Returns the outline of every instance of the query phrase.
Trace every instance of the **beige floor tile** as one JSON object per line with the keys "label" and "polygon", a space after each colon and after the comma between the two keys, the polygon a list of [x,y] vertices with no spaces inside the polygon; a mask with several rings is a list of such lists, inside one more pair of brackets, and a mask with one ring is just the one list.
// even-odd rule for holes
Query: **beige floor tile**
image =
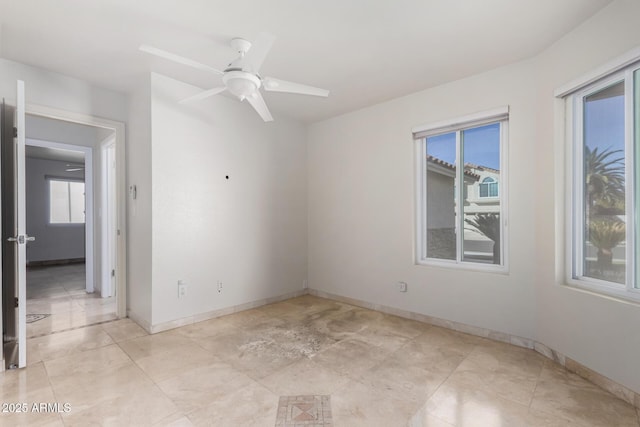
{"label": "beige floor tile", "polygon": [[212,401],[221,399],[225,396],[252,383],[251,378],[236,370],[227,363],[217,361],[191,370],[163,381],[158,382],[159,387],[175,404],[182,412],[186,414],[208,406]]}
{"label": "beige floor tile", "polygon": [[[71,413],[23,414],[0,414],[1,425],[115,425],[187,425],[274,426],[279,396],[330,395],[335,426],[423,426],[440,427],[463,426],[638,426],[638,410],[533,351],[316,297],[306,296],[149,336],[131,320],[126,319],[27,340],[29,368],[0,373],[0,400],[5,401],[70,403]],[[42,302],[39,308],[50,308],[54,315],[31,325],[33,331],[56,327],[72,327],[89,320],[104,319],[109,303],[83,294],[82,284],[72,279],[72,269],[65,269],[64,278],[53,284],[54,289],[64,288],[69,296]],[[39,285],[32,291],[45,292],[47,286]],[[76,306],[69,310],[68,297]],[[43,281],[46,272],[38,271]]]}
{"label": "beige floor tile", "polygon": [[477,345],[489,341],[485,339],[451,330],[445,329],[440,327],[432,326],[414,339],[415,343],[426,348],[431,347],[445,347],[450,350],[467,356]]}
{"label": "beige floor tile", "polygon": [[66,296],[37,299],[27,299],[26,309],[28,314],[54,314],[63,313],[75,310],[79,310],[81,309],[74,301],[71,296],[64,295]]}
{"label": "beige floor tile", "polygon": [[446,422],[428,413],[425,405],[414,415],[411,418],[407,424],[407,427],[454,427],[454,425]]}
{"label": "beige floor tile", "polygon": [[272,319],[272,317],[270,316],[260,308],[256,308],[252,309],[246,310],[220,317],[220,318],[230,322],[234,325],[238,327],[250,326],[256,323],[267,320]]}
{"label": "beige floor tile", "polygon": [[[33,404],[63,402],[57,401],[44,366],[41,362],[30,366],[26,369],[19,369],[7,371],[0,374],[0,401],[2,405],[0,416],[0,425],[13,426],[23,425],[50,426],[63,425],[60,416],[57,412],[34,412]],[[3,405],[13,405],[6,407]]]}
{"label": "beige floor tile", "polygon": [[362,373],[356,380],[372,389],[384,390],[386,395],[402,400],[414,403],[416,409],[423,405],[426,401],[451,374],[460,360],[433,357],[428,363],[411,363],[412,359],[401,349],[370,369]]}
{"label": "beige floor tile", "polygon": [[148,333],[138,325],[130,319],[121,319],[115,321],[102,324],[100,326],[113,340],[114,342],[118,343],[123,341],[149,335]]}
{"label": "beige floor tile", "polygon": [[61,415],[56,412],[35,412],[31,410],[33,403],[47,403],[56,404],[53,394],[39,394],[33,396],[34,400],[28,403],[29,412],[25,413],[4,413],[0,414],[0,425],[7,426],[26,426],[49,427],[60,427],[64,426]]}
{"label": "beige floor tile", "polygon": [[106,403],[135,394],[142,393],[154,384],[133,362],[120,367],[116,371],[96,372],[90,374],[78,375],[76,379],[58,378],[52,381],[53,389],[57,398],[63,400],[71,405],[71,414],[76,414]]}
{"label": "beige floor tile", "polygon": [[27,366],[29,366],[42,362],[42,358],[40,354],[39,347],[37,341],[34,343],[33,341],[37,339],[27,339]]}
{"label": "beige floor tile", "polygon": [[236,332],[232,332],[200,340],[199,344],[230,364],[255,379],[259,379],[269,375],[297,361],[310,357],[335,343],[332,339],[311,327],[303,325],[291,326],[276,320],[261,323],[252,327],[244,327]]}
{"label": "beige floor tile", "polygon": [[558,426],[567,425],[566,421],[559,422],[546,414],[530,411],[527,406],[494,395],[481,390],[467,388],[445,382],[427,402],[426,409],[428,414],[455,426],[476,427],[531,426]]}
{"label": "beige floor tile", "polygon": [[193,423],[189,420],[187,416],[179,412],[177,412],[159,421],[153,425],[157,427],[193,427]]}
{"label": "beige floor tile", "polygon": [[49,335],[42,337],[30,339],[30,347],[32,351],[36,351],[39,355],[41,360],[46,361],[97,348],[109,345],[114,343],[110,336],[99,326],[93,326]]}
{"label": "beige floor tile", "polygon": [[330,317],[327,322],[326,325],[329,330],[337,334],[354,333],[360,333],[370,326],[382,321],[386,316],[382,313],[372,311],[357,307],[351,307],[351,309],[346,311],[337,313]]}
{"label": "beige floor tile", "polygon": [[418,411],[419,407],[415,402],[390,396],[382,391],[360,383],[353,380],[331,395],[331,402],[334,425],[338,426],[361,427],[376,427],[405,426],[414,414]]}
{"label": "beige floor tile", "polygon": [[135,362],[153,381],[159,382],[180,374],[209,364],[218,360],[208,351],[193,343],[190,342],[179,347],[172,347],[167,351],[160,353],[155,353],[149,356],[137,359]]}
{"label": "beige floor tile", "polygon": [[96,425],[119,426],[143,426],[155,424],[175,413],[177,409],[171,400],[166,396],[153,384],[146,387],[136,389],[127,394],[120,394],[101,400],[81,411],[73,411],[68,414],[63,414],[64,426],[79,426]]}
{"label": "beige floor tile", "polygon": [[480,343],[469,355],[468,359],[473,361],[484,367],[491,369],[501,369],[510,372],[517,372],[529,376],[537,378],[540,374],[544,365],[548,359],[538,353],[531,350],[504,343],[485,340]]}
{"label": "beige floor tile", "polygon": [[313,322],[317,320],[324,319],[352,310],[354,307],[349,305],[308,295],[287,300],[287,302],[295,308],[279,317],[288,322],[299,322],[306,323]]}
{"label": "beige floor tile", "polygon": [[638,415],[635,408],[589,382],[568,372],[563,368],[552,362],[548,362],[543,369],[531,404],[531,408],[559,419],[575,422],[580,425],[587,426],[597,426],[610,425],[639,427]]}
{"label": "beige floor tile", "polygon": [[542,356],[529,350],[501,343],[495,343],[491,345],[480,345],[473,350],[448,379],[447,383],[459,389],[472,389],[481,390],[524,405],[529,407],[540,374],[545,361]]}
{"label": "beige floor tile", "polygon": [[42,267],[31,267],[27,269],[27,312],[31,314],[50,314],[51,316],[33,323],[27,324],[27,337],[34,337],[114,319],[116,309],[115,298],[101,298],[99,294],[86,292],[84,264],[71,264],[67,265],[57,265]]}
{"label": "beige floor tile", "polygon": [[178,333],[174,330],[156,334],[143,336],[136,338],[120,342],[119,345],[134,361],[155,355],[160,355],[183,347],[193,343],[190,339]]}
{"label": "beige floor tile", "polygon": [[257,382],[251,382],[250,384],[211,402],[208,406],[190,413],[188,417],[194,426],[244,427],[257,426],[273,427],[275,423],[279,398]]}
{"label": "beige floor tile", "polygon": [[107,373],[114,372],[127,365],[132,365],[132,361],[125,352],[122,351],[118,345],[110,345],[108,346],[99,348],[44,362],[50,381],[54,385],[60,381],[83,381],[88,378],[97,373]]}
{"label": "beige floor tile", "polygon": [[310,295],[304,295],[299,297],[293,298],[286,301],[289,304],[301,308],[303,312],[310,313],[322,312],[326,315],[330,315],[331,312],[351,310],[354,306],[339,302]]}
{"label": "beige floor tile", "polygon": [[314,355],[312,359],[317,365],[334,370],[353,379],[357,379],[362,374],[369,369],[381,362],[389,353],[382,350],[378,347],[361,339],[354,338],[341,341],[324,350]]}
{"label": "beige floor tile", "polygon": [[198,339],[212,337],[231,332],[237,329],[237,324],[227,317],[229,316],[223,316],[225,317],[216,318],[196,323],[176,329],[176,332],[191,339]]}
{"label": "beige floor tile", "polygon": [[34,393],[43,389],[51,390],[49,379],[43,363],[41,362],[33,365],[26,369],[16,369],[3,372],[0,376],[0,402],[11,402],[15,403],[22,402],[27,402],[30,393]]}
{"label": "beige floor tile", "polygon": [[312,395],[330,395],[350,381],[350,378],[333,370],[317,364],[311,360],[307,359],[303,359],[292,364],[268,376],[257,381],[266,387],[275,394],[281,396]]}

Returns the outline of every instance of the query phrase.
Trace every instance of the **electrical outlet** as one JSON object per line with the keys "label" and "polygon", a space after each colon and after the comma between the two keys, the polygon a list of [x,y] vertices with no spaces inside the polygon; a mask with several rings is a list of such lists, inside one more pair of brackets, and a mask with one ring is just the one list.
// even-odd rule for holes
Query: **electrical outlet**
{"label": "electrical outlet", "polygon": [[217,289],[218,293],[222,293],[221,292],[223,288],[223,283],[220,281],[218,281],[217,284]]}
{"label": "electrical outlet", "polygon": [[407,283],[405,282],[398,282],[397,284],[399,293],[400,292],[407,292]]}
{"label": "electrical outlet", "polygon": [[183,280],[179,280],[178,283],[178,297],[179,299],[184,297],[185,295],[186,297],[187,288],[187,284],[182,281]]}
{"label": "electrical outlet", "polygon": [[308,283],[307,279],[304,279],[303,282],[303,289],[307,289],[308,287]]}

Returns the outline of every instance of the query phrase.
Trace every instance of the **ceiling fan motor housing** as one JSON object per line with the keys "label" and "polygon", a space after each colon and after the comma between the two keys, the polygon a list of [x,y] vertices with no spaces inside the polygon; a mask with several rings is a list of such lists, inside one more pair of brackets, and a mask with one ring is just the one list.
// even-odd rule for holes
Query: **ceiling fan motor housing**
{"label": "ceiling fan motor housing", "polygon": [[223,81],[228,90],[233,94],[242,100],[254,94],[261,86],[261,80],[256,75],[243,71],[227,71],[223,76]]}

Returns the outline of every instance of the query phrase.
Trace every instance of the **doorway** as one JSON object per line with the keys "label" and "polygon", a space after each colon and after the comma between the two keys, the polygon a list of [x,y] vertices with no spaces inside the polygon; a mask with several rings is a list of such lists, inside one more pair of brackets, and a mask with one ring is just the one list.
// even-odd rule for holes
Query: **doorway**
{"label": "doorway", "polygon": [[[109,131],[115,141],[115,190],[114,207],[106,211],[115,211],[114,227],[115,255],[113,262],[112,274],[115,279],[112,288],[116,305],[116,314],[117,318],[126,317],[126,219],[125,165],[124,161],[125,151],[124,124],[84,114],[75,113],[37,105],[25,105],[24,81],[17,81],[16,97],[11,104],[2,103],[2,204],[3,246],[2,285],[3,291],[2,310],[3,347],[1,357],[4,361],[4,368],[26,367],[26,352],[26,244],[34,241],[36,237],[26,234],[25,201],[25,138],[25,127],[26,115],[50,120],[57,123],[61,122],[84,125]],[[95,250],[101,246],[90,238],[85,241],[87,250]],[[94,206],[86,204],[85,215],[89,215]],[[103,262],[93,262],[94,278],[98,277],[94,270]],[[101,215],[101,211],[96,210],[91,216]],[[88,258],[85,250],[85,260],[93,260],[93,256]],[[71,184],[67,184],[67,192],[71,192]],[[96,162],[85,163],[85,168]],[[15,255],[11,264],[11,254]]]}
{"label": "doorway", "polygon": [[[115,299],[110,295],[101,300],[100,281],[95,279],[103,255],[96,246],[102,236],[94,231],[103,218],[93,214],[105,210],[95,197],[100,170],[94,168],[94,152],[101,140],[113,133],[97,128],[38,117],[27,116],[26,125],[27,133],[25,154],[27,230],[37,239],[27,246],[26,272],[27,284],[26,294],[27,338],[83,326],[117,318]],[[103,203],[114,204],[114,199],[104,198]]]}
{"label": "doorway", "polygon": [[27,327],[27,338],[38,336],[117,319],[116,277],[116,210],[115,176],[116,162],[115,153],[116,141],[115,130],[40,116],[26,114],[26,197],[27,231],[37,239],[27,247]]}

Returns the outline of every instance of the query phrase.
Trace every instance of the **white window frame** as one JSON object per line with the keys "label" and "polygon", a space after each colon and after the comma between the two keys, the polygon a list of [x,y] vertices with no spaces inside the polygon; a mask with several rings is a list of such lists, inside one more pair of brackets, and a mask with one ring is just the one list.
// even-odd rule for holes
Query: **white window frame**
{"label": "white window frame", "polygon": [[[62,226],[85,226],[87,219],[87,209],[86,184],[84,180],[77,178],[59,177],[47,176],[48,206],[48,224],[55,227]],[[51,207],[52,203],[51,190],[51,181],[60,182],[66,182],[70,194],[70,183],[82,183],[84,186],[84,220],[81,222],[72,222],[71,219],[70,203],[71,203],[70,197],[68,197],[69,211],[70,222],[53,222],[51,219]]]}
{"label": "white window frame", "polygon": [[[498,199],[500,196],[499,181],[492,177],[485,177],[479,184],[478,194],[478,198],[483,199]],[[491,196],[491,185],[492,185],[495,184],[497,188],[497,195],[495,196]],[[487,196],[483,196],[482,197],[480,185],[481,186],[484,185],[487,187]],[[492,180],[488,183],[487,180]]]}
{"label": "white window frame", "polygon": [[[565,112],[567,159],[566,168],[567,172],[566,187],[567,200],[566,213],[566,284],[575,287],[614,297],[636,301],[640,301],[640,291],[638,281],[635,255],[637,246],[640,242],[636,241],[636,227],[638,227],[636,204],[635,173],[640,173],[640,164],[636,164],[634,169],[635,156],[634,139],[634,98],[633,73],[640,68],[640,49],[636,49],[604,65],[595,71],[556,91],[556,96],[565,100]],[[584,117],[583,104],[584,98],[621,81],[625,81],[625,197],[626,235],[625,260],[626,264],[625,285],[584,276],[584,255],[583,251],[584,243],[584,179],[582,174],[583,150],[583,121]]]}
{"label": "white window frame", "polygon": [[[415,263],[420,265],[499,273],[504,274],[509,273],[508,258],[508,222],[508,140],[509,106],[503,106],[498,108],[454,119],[413,127],[413,132],[415,152],[415,198],[416,202],[415,211]],[[427,168],[426,141],[427,137],[456,132],[456,164],[462,164],[462,153],[460,149],[459,132],[494,123],[500,123],[500,178],[498,182],[498,198],[501,194],[500,205],[501,236],[500,246],[501,264],[476,263],[462,260],[463,234],[464,225],[463,208],[461,203],[456,203],[456,260],[450,260],[435,258],[429,258],[427,252],[427,190],[426,180]],[[456,196],[460,201],[464,196],[464,185],[460,185],[456,190]]]}

